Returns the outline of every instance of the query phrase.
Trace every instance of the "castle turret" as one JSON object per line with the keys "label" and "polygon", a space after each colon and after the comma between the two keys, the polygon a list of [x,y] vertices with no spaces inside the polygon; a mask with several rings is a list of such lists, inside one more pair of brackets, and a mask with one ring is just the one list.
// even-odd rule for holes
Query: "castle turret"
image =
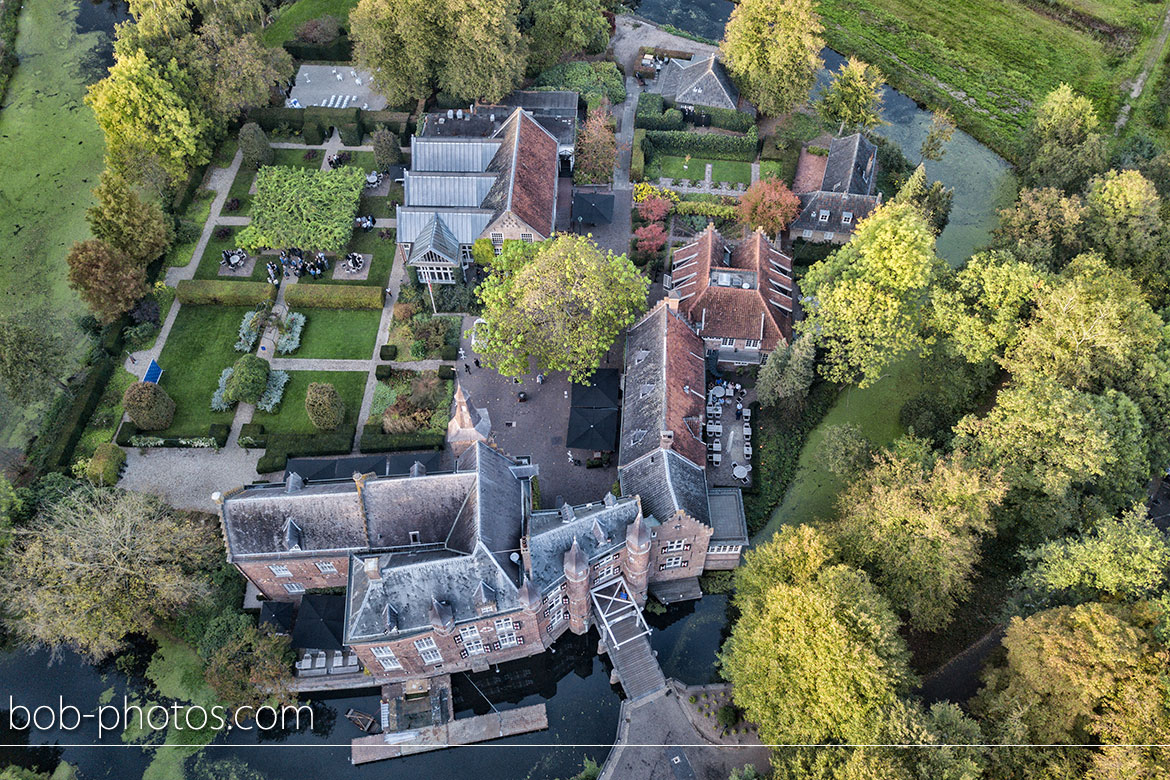
{"label": "castle turret", "polygon": [[583,634],[588,631],[590,611],[589,590],[589,570],[588,561],[575,536],[571,548],[564,554],[564,571],[567,583],[566,588],[569,601],[569,627],[574,634]]}
{"label": "castle turret", "polygon": [[626,542],[626,554],[623,568],[623,572],[633,598],[639,606],[644,605],[647,597],[651,545],[652,541],[651,533],[640,511],[634,522],[627,527]]}
{"label": "castle turret", "polygon": [[453,632],[455,624],[453,611],[450,605],[444,602],[440,602],[437,598],[432,597],[432,604],[429,613],[430,620],[435,631],[443,635],[449,635]]}
{"label": "castle turret", "polygon": [[541,611],[542,603],[541,595],[537,587],[526,577],[517,594],[519,602],[524,610],[534,615]]}

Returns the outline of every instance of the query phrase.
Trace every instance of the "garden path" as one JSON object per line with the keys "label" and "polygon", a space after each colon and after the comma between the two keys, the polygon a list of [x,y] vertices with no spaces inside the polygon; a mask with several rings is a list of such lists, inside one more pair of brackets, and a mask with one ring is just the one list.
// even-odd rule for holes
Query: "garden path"
{"label": "garden path", "polygon": [[1115,123],[1115,132],[1120,132],[1128,121],[1133,104],[1141,95],[1151,73],[1156,64],[1160,60],[1170,34],[1170,5],[1168,5],[1162,21],[1160,31],[1156,40],[1151,46],[1143,63],[1142,70],[1132,83],[1131,90],[1127,96],[1126,103],[1121,110]]}
{"label": "garden path", "polygon": [[617,137],[618,157],[614,173],[614,182],[613,187],[615,191],[631,189],[630,172],[636,107],[641,90],[637,80],[632,77],[626,77],[627,96],[622,106]]}

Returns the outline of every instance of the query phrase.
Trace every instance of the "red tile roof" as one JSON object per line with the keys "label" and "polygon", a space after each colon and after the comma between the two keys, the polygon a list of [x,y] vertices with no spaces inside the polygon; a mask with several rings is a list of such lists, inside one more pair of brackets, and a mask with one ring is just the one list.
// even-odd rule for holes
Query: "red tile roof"
{"label": "red tile roof", "polygon": [[557,140],[528,114],[518,107],[496,135],[503,139],[503,143],[488,167],[488,171],[498,173],[500,178],[485,199],[484,205],[499,212],[510,211],[546,238],[552,234],[555,223],[555,208],[559,159]]}
{"label": "red tile roof", "polygon": [[[762,232],[756,231],[732,249],[728,264],[724,264],[725,242],[712,225],[692,243],[675,251],[672,272],[675,293],[679,296],[679,308],[696,327],[703,338],[760,340],[763,351],[769,351],[792,336],[792,260],[773,246]],[[741,270],[753,274],[755,281],[751,288],[711,285],[710,280],[715,259],[715,269]]]}
{"label": "red tile roof", "polygon": [[665,430],[673,431],[673,441],[670,447],[700,466],[704,465],[706,452],[701,430],[705,408],[706,379],[705,344],[674,311],[666,311],[665,346]]}

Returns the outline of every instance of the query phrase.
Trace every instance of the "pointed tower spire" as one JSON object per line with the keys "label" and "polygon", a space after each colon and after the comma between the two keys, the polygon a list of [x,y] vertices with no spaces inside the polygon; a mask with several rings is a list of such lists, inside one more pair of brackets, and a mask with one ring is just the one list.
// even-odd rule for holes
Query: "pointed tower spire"
{"label": "pointed tower spire", "polygon": [[469,429],[475,427],[466,398],[461,383],[457,383],[454,399],[455,403],[455,411],[453,417],[453,421],[456,426],[462,429]]}

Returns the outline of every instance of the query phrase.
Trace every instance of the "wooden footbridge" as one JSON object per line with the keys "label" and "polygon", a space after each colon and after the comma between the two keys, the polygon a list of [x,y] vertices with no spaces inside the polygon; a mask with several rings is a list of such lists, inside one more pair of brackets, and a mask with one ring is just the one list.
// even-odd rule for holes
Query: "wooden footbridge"
{"label": "wooden footbridge", "polygon": [[638,606],[629,595],[629,588],[621,576],[592,588],[591,595],[602,643],[610,657],[617,677],[628,698],[633,701],[655,693],[666,687],[666,681],[649,642],[650,630]]}

